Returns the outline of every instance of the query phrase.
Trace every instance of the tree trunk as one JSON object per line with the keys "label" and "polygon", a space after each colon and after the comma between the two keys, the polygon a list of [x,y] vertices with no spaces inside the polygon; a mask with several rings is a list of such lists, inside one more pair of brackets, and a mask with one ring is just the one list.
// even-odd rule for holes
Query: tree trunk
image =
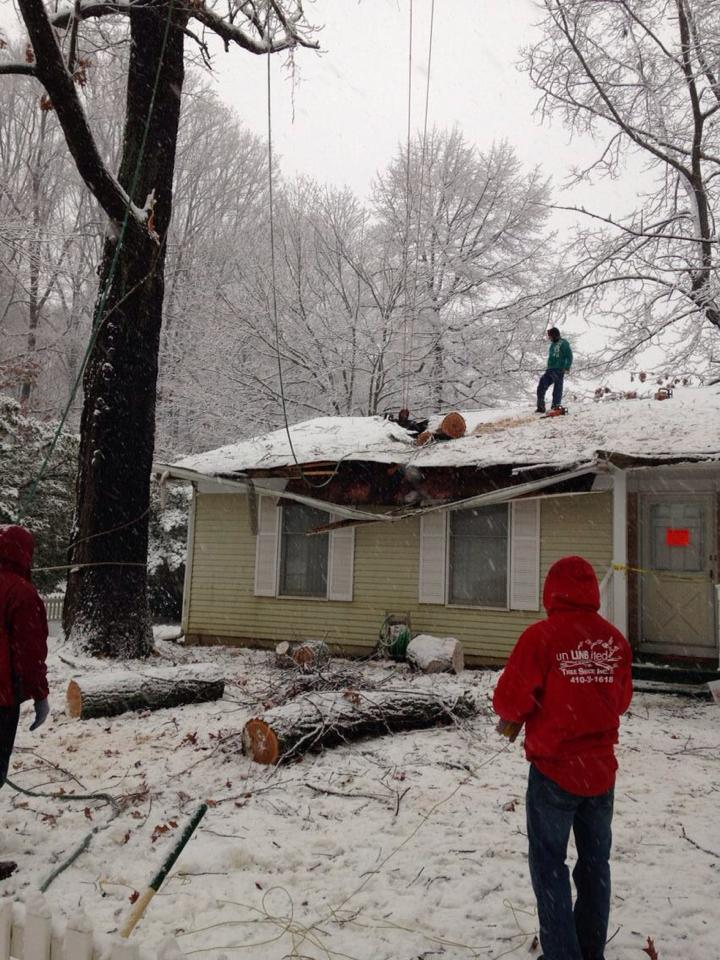
{"label": "tree trunk", "polygon": [[462,646],[458,640],[452,637],[442,638],[429,635],[418,635],[408,644],[406,658],[411,667],[425,673],[436,673],[445,672],[460,673],[464,668],[464,658]]}
{"label": "tree trunk", "polygon": [[39,292],[41,265],[43,255],[41,233],[43,229],[41,207],[41,196],[44,168],[43,156],[47,121],[47,111],[42,111],[40,121],[39,142],[30,173],[32,205],[32,239],[29,246],[28,325],[26,340],[27,363],[25,375],[21,384],[20,395],[21,410],[27,414],[31,392],[35,383],[36,373],[34,367],[37,345],[37,332],[39,321]]}
{"label": "tree trunk", "polygon": [[143,709],[152,710],[219,699],[224,694],[224,680],[217,677],[216,673],[209,674],[207,668],[198,670],[198,664],[176,668],[161,668],[142,674],[131,671],[117,671],[106,674],[91,675],[71,680],[67,692],[68,716],[83,719],[114,716],[129,711]]}
{"label": "tree trunk", "polygon": [[[173,175],[184,71],[182,28],[186,14],[161,2],[131,6],[131,54],[128,75],[127,110],[119,181],[141,208],[154,190],[154,229],[160,241],[135,226],[130,226],[118,251],[116,234],[107,236],[100,268],[100,285],[93,334],[95,339],[83,379],[84,393],[75,519],[69,561],[78,567],[69,576],[63,619],[66,634],[91,654],[127,658],[146,656],[153,647],[146,583],[150,478],[154,446],[157,369],[164,290],[165,239],[171,216]],[[153,92],[156,86],[155,103],[143,143]],[[166,35],[167,15],[172,23]]]}
{"label": "tree trunk", "polygon": [[365,735],[381,735],[395,730],[425,727],[474,714],[477,709],[472,695],[467,691],[447,702],[431,692],[408,690],[361,691],[349,689],[342,693],[321,693],[304,696],[249,720],[242,733],[243,752],[258,763],[271,764],[325,745],[332,745]]}

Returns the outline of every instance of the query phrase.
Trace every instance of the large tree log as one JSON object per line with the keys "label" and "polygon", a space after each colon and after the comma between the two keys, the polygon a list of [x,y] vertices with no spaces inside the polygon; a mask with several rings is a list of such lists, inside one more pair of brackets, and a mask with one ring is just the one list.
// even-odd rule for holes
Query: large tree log
{"label": "large tree log", "polygon": [[478,709],[472,696],[468,691],[446,700],[430,692],[407,689],[388,689],[376,691],[347,690],[343,693],[321,693],[303,696],[292,702],[270,710],[246,723],[242,735],[242,751],[258,763],[271,764],[323,745],[331,745],[364,735],[383,734],[401,729],[420,728],[472,715]]}
{"label": "large tree log", "polygon": [[411,667],[425,673],[453,672],[457,674],[464,669],[464,658],[462,646],[458,640],[452,637],[444,638],[421,634],[414,638],[407,647],[406,658]]}
{"label": "large tree log", "polygon": [[159,668],[141,673],[126,671],[114,671],[77,678],[70,681],[67,692],[67,708],[70,717],[83,719],[111,716],[138,709],[155,709],[219,699],[224,694],[224,679],[218,678],[216,669],[211,665],[191,665],[175,668]]}

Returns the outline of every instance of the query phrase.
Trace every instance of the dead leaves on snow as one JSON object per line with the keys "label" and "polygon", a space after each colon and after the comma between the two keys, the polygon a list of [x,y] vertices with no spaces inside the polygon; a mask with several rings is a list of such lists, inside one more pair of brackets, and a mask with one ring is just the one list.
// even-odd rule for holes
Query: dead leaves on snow
{"label": "dead leaves on snow", "polygon": [[647,954],[650,960],[659,960],[659,956],[656,950],[653,939],[648,936],[647,939],[647,945],[642,948],[643,952]]}

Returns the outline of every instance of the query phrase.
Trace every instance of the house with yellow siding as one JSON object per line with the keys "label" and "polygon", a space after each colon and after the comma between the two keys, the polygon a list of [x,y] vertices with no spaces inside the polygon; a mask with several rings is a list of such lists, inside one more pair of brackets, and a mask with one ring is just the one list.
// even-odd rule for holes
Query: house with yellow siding
{"label": "house with yellow siding", "polygon": [[374,648],[386,617],[409,621],[412,632],[457,637],[469,664],[503,664],[522,629],[542,615],[542,584],[549,566],[563,555],[580,554],[593,564],[601,585],[602,612],[628,635],[638,660],[716,668],[718,664],[720,518],[720,387],[678,389],[662,401],[652,397],[580,404],[565,416],[543,419],[518,409],[464,412],[462,435],[450,440],[440,429],[442,416],[429,420],[430,441],[419,446],[415,432],[390,418],[325,416],[169,464],[155,464],[158,476],[193,484],[182,626],[188,641],[271,646],[282,640],[322,639],[345,655],[367,656]]}

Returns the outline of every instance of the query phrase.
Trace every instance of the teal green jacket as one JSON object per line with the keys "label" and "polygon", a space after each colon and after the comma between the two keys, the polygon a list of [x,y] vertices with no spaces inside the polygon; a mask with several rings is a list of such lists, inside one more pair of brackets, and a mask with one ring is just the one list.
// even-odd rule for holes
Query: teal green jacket
{"label": "teal green jacket", "polygon": [[548,370],[557,369],[567,371],[571,368],[573,357],[572,351],[569,344],[566,340],[561,338],[556,342],[551,342],[549,348],[547,366]]}

